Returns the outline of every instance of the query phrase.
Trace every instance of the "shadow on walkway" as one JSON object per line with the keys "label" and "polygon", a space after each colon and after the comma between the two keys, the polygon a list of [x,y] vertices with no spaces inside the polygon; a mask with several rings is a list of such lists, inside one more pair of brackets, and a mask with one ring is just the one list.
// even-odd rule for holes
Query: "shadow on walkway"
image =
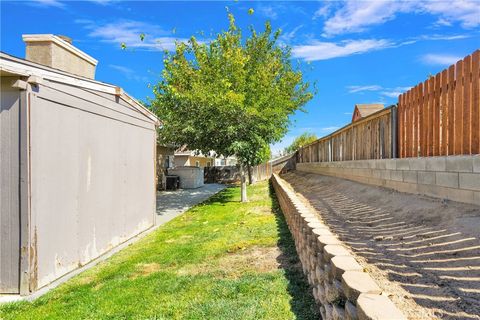
{"label": "shadow on walkway", "polygon": [[296,251],[294,241],[279,205],[276,195],[271,184],[269,184],[269,191],[272,202],[272,213],[275,215],[279,237],[278,246],[281,252],[277,260],[281,268],[285,270],[285,275],[288,281],[288,291],[291,297],[290,303],[292,312],[294,313],[297,319],[321,319],[319,309],[314,300],[312,289],[308,283],[306,276],[303,273],[300,261]]}

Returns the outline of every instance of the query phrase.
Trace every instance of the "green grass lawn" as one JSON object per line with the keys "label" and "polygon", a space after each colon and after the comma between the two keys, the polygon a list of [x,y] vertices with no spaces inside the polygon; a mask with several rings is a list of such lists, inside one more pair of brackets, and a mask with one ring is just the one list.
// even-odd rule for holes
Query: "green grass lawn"
{"label": "green grass lawn", "polygon": [[291,237],[274,195],[265,181],[249,187],[249,203],[239,203],[240,191],[238,187],[229,188],[173,220],[139,241],[31,303],[27,302],[0,305],[0,319],[295,319],[316,319],[320,317],[299,263]]}

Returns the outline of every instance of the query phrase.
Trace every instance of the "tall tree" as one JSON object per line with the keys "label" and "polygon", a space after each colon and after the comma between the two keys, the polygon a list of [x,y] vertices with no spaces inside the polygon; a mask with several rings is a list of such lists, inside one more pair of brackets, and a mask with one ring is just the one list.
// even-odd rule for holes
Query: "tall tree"
{"label": "tall tree", "polygon": [[270,23],[265,23],[265,30],[258,34],[251,26],[249,38],[243,39],[241,30],[237,26],[233,15],[229,14],[229,28],[208,43],[200,42],[192,36],[187,43],[177,42],[175,53],[165,52],[163,78],[154,88],[155,97],[151,102],[152,107],[164,124],[159,130],[159,137],[163,142],[185,144],[206,154],[212,150],[224,156],[235,155],[241,165],[242,179],[242,201],[247,201],[245,175],[244,167],[255,165],[265,160],[266,149],[272,143],[279,141],[287,131],[289,123],[289,116],[311,99],[313,95],[309,90],[309,83],[303,80],[302,72],[292,66],[290,59],[291,55],[289,48],[278,45],[279,30],[273,32]]}
{"label": "tall tree", "polygon": [[302,147],[311,143],[318,139],[316,135],[312,133],[311,133],[306,132],[295,138],[293,142],[287,147],[285,149],[285,153],[291,153],[296,151]]}

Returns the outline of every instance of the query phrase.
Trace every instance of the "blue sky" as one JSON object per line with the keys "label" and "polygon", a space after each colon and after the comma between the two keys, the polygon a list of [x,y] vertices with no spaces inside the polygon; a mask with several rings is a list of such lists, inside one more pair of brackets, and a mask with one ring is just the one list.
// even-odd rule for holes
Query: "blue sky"
{"label": "blue sky", "polygon": [[[250,24],[261,30],[266,19],[271,20],[273,27],[283,29],[282,42],[292,47],[294,62],[299,64],[308,80],[317,82],[318,94],[306,105],[307,113],[297,112],[287,137],[273,147],[274,152],[289,144],[295,136],[307,131],[323,136],[350,122],[354,104],[381,102],[387,106],[396,103],[398,94],[474,51],[480,47],[480,1],[446,1],[308,1],[275,2],[243,1],[188,1],[174,2],[158,1],[126,2],[102,0],[92,1],[68,1],[43,0],[39,1],[1,1],[1,36],[0,47],[2,51],[23,58],[25,49],[20,35],[35,33],[64,34],[74,39],[74,45],[99,60],[96,80],[117,84],[141,101],[152,94],[148,85],[159,81],[162,68],[162,49],[173,49],[175,39],[183,40],[193,35],[200,39],[208,40],[211,35],[227,28],[226,5],[234,15],[239,25],[245,32]],[[138,38],[141,33],[147,34],[144,43]],[[125,42],[129,49],[121,50],[120,42]],[[254,15],[248,15],[248,8],[254,8]]]}

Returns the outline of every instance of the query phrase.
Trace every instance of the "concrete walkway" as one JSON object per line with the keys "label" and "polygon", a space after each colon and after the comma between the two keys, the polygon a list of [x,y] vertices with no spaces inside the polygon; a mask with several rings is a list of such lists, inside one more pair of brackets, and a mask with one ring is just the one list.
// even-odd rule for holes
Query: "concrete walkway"
{"label": "concrete walkway", "polygon": [[226,185],[216,184],[205,184],[203,187],[195,189],[181,189],[174,191],[163,191],[157,193],[157,208],[156,225],[158,226],[163,224],[182,214],[190,208],[208,199],[208,198],[226,188]]}

